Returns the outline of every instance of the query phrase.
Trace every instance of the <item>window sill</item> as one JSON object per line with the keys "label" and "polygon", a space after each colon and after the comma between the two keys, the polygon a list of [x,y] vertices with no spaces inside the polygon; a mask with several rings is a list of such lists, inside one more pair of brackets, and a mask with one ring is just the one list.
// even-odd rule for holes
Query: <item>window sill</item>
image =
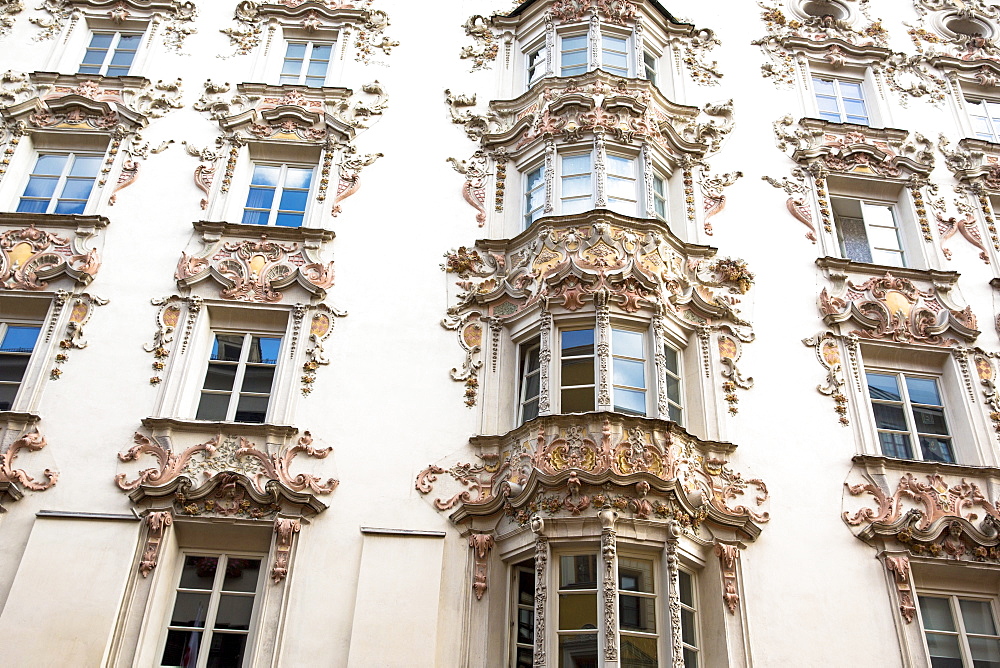
{"label": "window sill", "polygon": [[873,276],[884,276],[888,273],[897,278],[903,278],[913,281],[929,281],[937,285],[942,284],[950,286],[956,284],[960,276],[958,272],[949,270],[921,269],[909,267],[900,267],[859,262],[847,259],[825,256],[816,259],[815,264],[825,270],[826,277],[832,280],[839,279],[848,272]]}
{"label": "window sill", "polygon": [[194,230],[202,236],[202,241],[206,243],[215,243],[223,237],[233,237],[258,238],[263,235],[272,241],[297,242],[309,245],[308,242],[321,243],[329,241],[335,238],[335,233],[331,230],[323,228],[269,226],[228,222],[224,221],[197,221],[193,223]]}
{"label": "window sill", "polygon": [[50,214],[15,212],[0,212],[0,225],[21,227],[36,226],[83,231],[91,231],[105,228],[110,224],[110,220],[104,216],[96,215],[61,214]]}
{"label": "window sill", "polygon": [[892,472],[902,471],[932,475],[968,476],[979,478],[994,478],[1000,480],[1000,468],[990,466],[963,464],[956,464],[919,460],[912,460],[895,458],[879,455],[862,454],[853,456],[852,461],[856,464],[863,467],[869,474],[878,475],[887,475],[887,471]]}
{"label": "window sill", "polygon": [[285,442],[300,432],[296,426],[265,423],[251,423],[224,421],[216,421],[163,417],[148,417],[142,419],[142,425],[155,434],[172,432],[205,434],[210,433],[214,434],[221,433],[258,437],[265,436],[268,442]]}

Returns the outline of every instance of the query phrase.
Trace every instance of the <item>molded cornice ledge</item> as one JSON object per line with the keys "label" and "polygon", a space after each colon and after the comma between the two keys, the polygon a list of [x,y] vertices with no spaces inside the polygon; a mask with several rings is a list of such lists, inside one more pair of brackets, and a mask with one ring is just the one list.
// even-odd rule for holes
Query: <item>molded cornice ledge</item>
{"label": "molded cornice ledge", "polygon": [[236,237],[258,239],[262,234],[273,241],[296,242],[302,243],[308,247],[317,247],[319,243],[330,241],[335,238],[335,233],[331,230],[323,228],[299,227],[266,226],[218,221],[202,221],[193,222],[194,230],[201,235],[203,243],[215,243],[223,237]]}
{"label": "molded cornice ledge", "polygon": [[953,271],[930,269],[922,269],[865,263],[827,256],[818,258],[815,262],[817,266],[821,267],[828,278],[836,279],[847,273],[854,273],[875,276],[884,276],[888,274],[898,278],[932,283],[936,286],[951,286],[956,284],[960,277],[959,272]]}
{"label": "molded cornice ledge", "polygon": [[74,229],[81,233],[105,228],[110,224],[110,220],[104,216],[96,215],[50,214],[8,212],[0,212],[0,225],[9,226],[34,226],[53,227],[63,229]]}
{"label": "molded cornice ledge", "polygon": [[186,433],[221,433],[259,437],[264,436],[268,442],[284,442],[299,433],[298,427],[290,425],[282,425],[263,423],[252,423],[185,419],[166,417],[148,417],[142,419],[142,425],[158,436],[162,434],[168,435],[173,432]]}

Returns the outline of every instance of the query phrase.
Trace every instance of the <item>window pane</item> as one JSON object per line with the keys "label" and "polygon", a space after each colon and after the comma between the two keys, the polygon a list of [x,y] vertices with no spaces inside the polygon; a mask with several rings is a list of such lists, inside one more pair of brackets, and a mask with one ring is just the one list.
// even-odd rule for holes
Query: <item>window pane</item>
{"label": "window pane", "polygon": [[590,329],[584,329],[582,330],[562,330],[562,356],[594,355],[594,330]]}
{"label": "window pane", "polygon": [[127,72],[135,56],[135,51],[127,51],[117,50],[112,57],[109,69],[110,73],[110,66],[114,66],[120,68],[122,68]]}
{"label": "window pane", "polygon": [[887,429],[904,431],[908,429],[905,419],[905,414],[902,406],[874,403],[873,409],[877,427],[881,429]]}
{"label": "window pane", "polygon": [[591,388],[580,388],[578,389],[563,389],[561,395],[561,412],[565,413],[569,413],[593,411],[595,409],[594,396],[594,390]]}
{"label": "window pane", "polygon": [[635,388],[645,388],[644,372],[645,366],[642,361],[623,359],[616,357],[613,361],[613,383],[617,386],[625,386]]}
{"label": "window pane", "polygon": [[237,366],[233,364],[209,364],[204,383],[204,389],[231,391],[236,376]]}
{"label": "window pane", "polygon": [[313,45],[312,58],[314,60],[329,60],[332,52],[332,45],[327,44],[325,45]]}
{"label": "window pane", "polygon": [[923,458],[927,460],[951,463],[955,462],[950,439],[945,439],[920,436],[921,451]]}
{"label": "window pane", "polygon": [[989,638],[969,637],[969,644],[973,660],[974,668],[1000,668],[1000,640]]}
{"label": "window pane", "polygon": [[269,217],[269,211],[261,211],[245,210],[241,222],[242,224],[255,225],[267,225]]}
{"label": "window pane", "polygon": [[239,361],[245,336],[239,335],[232,335],[216,334],[211,356],[211,360],[226,361]]}
{"label": "window pane", "polygon": [[202,634],[200,631],[187,631],[169,630],[164,651],[161,661],[161,665],[168,666],[184,666],[184,656],[186,651],[190,657],[196,657],[198,652]]}
{"label": "window pane", "polygon": [[882,400],[901,401],[901,395],[898,386],[896,376],[886,374],[870,373],[866,373],[867,383],[872,400]]}
{"label": "window pane", "polygon": [[817,95],[817,105],[821,113],[828,113],[834,115],[838,120],[840,115],[840,110],[836,99],[829,97]]}
{"label": "window pane", "polygon": [[580,630],[597,628],[597,596],[596,592],[587,593],[559,594],[559,630]]}
{"label": "window pane", "polygon": [[13,325],[8,327],[0,345],[0,351],[11,352],[31,352],[37,340],[40,331],[40,327],[34,326],[17,326]]}
{"label": "window pane", "polygon": [[560,589],[597,589],[597,570],[596,555],[560,556]]}
{"label": "window pane", "polygon": [[564,156],[562,159],[562,168],[563,174],[580,174],[589,173],[591,169],[591,159],[589,154],[576,155]]}
{"label": "window pane", "polygon": [[18,390],[18,385],[8,385],[0,384],[0,410],[10,410],[12,406]]}
{"label": "window pane", "polygon": [[[29,355],[25,354],[23,355],[0,355],[0,381],[18,383],[22,381],[29,359]],[[16,394],[16,385],[14,389]]]}
{"label": "window pane", "polygon": [[668,376],[666,384],[667,394],[669,400],[676,403],[681,403],[680,390],[680,380]]}
{"label": "window pane", "polygon": [[306,210],[308,198],[308,191],[302,190],[289,190],[285,189],[282,193],[279,206],[279,210],[287,212],[303,212]]}
{"label": "window pane", "polygon": [[540,167],[527,174],[527,190],[532,190],[544,184],[544,167]]}
{"label": "window pane", "polygon": [[582,176],[564,177],[562,180],[562,197],[589,196],[591,193],[591,176],[587,174]]}
{"label": "window pane", "polygon": [[595,383],[594,362],[593,358],[580,358],[582,359],[564,360],[562,363],[562,387],[586,385],[592,385]]}
{"label": "window pane", "polygon": [[249,630],[250,620],[253,608],[254,600],[253,596],[233,595],[221,595],[215,621],[214,628],[221,629]]}
{"label": "window pane", "polygon": [[616,387],[614,390],[614,411],[623,412],[638,415],[645,415],[645,393],[641,391],[631,390],[627,390]]}
{"label": "window pane", "polygon": [[653,565],[651,561],[627,558],[622,557],[619,561],[619,586],[620,590],[650,593],[654,593],[653,570]]}
{"label": "window pane", "polygon": [[537,417],[539,413],[538,408],[538,399],[533,400],[525,403],[522,408],[522,422],[526,422]]}
{"label": "window pane", "polygon": [[294,188],[309,189],[313,173],[313,169],[293,168],[289,167],[286,171],[284,186],[286,188]]}
{"label": "window pane", "polygon": [[918,597],[922,621],[923,621],[923,628],[928,630],[951,631],[956,631],[948,599],[938,597],[920,596]]}
{"label": "window pane", "polygon": [[681,603],[689,606],[694,607],[693,587],[692,576],[688,573],[684,571],[678,571],[679,589],[679,595]]}
{"label": "window pane", "polygon": [[518,621],[517,642],[529,644],[533,643],[533,621],[534,613],[533,609],[518,608],[517,613]]}
{"label": "window pane", "polygon": [[657,665],[657,637],[642,637],[623,635],[621,639],[621,668],[646,668]]}
{"label": "window pane", "polygon": [[996,635],[996,630],[990,605],[988,601],[976,600],[960,599],[959,603],[964,624],[967,632],[973,634]]}
{"label": "window pane", "polygon": [[209,604],[210,593],[177,592],[170,624],[176,626],[203,628],[204,626]]}
{"label": "window pane", "polygon": [[836,92],[832,80],[827,80],[815,78],[813,80],[814,88],[817,94],[820,94],[833,96]]}
{"label": "window pane", "polygon": [[938,406],[943,406],[939,393],[936,380],[929,378],[922,378],[906,376],[905,379],[907,388],[910,398],[913,403]]}
{"label": "window pane", "polygon": [[221,633],[213,633],[209,653],[207,668],[240,668],[243,664],[243,656],[247,638],[247,634]]}
{"label": "window pane", "polygon": [[248,191],[248,196],[245,208],[256,209],[270,210],[273,201],[275,190],[270,188],[259,188],[251,187]]}
{"label": "window pane", "polygon": [[212,590],[218,563],[218,557],[186,556],[179,586],[183,589],[199,589],[208,591]]}
{"label": "window pane", "polygon": [[99,73],[100,67],[103,63],[106,56],[106,50],[86,49],[79,72],[87,74],[95,73]]}
{"label": "window pane", "polygon": [[[867,112],[864,103],[861,101],[857,101],[845,99],[844,102],[844,108],[845,112],[849,117],[854,116],[861,120],[866,119],[867,117]],[[855,119],[848,119],[855,123]]]}
{"label": "window pane", "polygon": [[87,178],[68,178],[65,182],[62,192],[60,194],[60,199],[73,200],[87,200],[94,185],[94,180]]}
{"label": "window pane", "polygon": [[570,635],[559,635],[559,668],[594,668],[598,665],[598,639],[595,633],[590,634]]}
{"label": "window pane", "polygon": [[625,179],[609,176],[606,181],[607,185],[607,191],[609,199],[620,199],[629,200],[633,203],[636,199],[636,181],[632,179]]}
{"label": "window pane", "polygon": [[210,394],[202,393],[201,398],[196,416],[196,419],[218,421],[225,420],[227,415],[230,396],[229,394]]}
{"label": "window pane", "polygon": [[281,168],[277,166],[269,165],[255,165],[255,167],[251,183],[254,185],[265,185],[275,187],[279,184]]}
{"label": "window pane", "polygon": [[527,377],[524,384],[524,399],[526,399],[538,396],[540,383],[539,376],[538,374],[534,374]]}
{"label": "window pane", "polygon": [[626,330],[612,329],[612,341],[613,351],[616,356],[624,356],[642,359],[645,357],[644,342],[644,336],[642,332]]}
{"label": "window pane", "polygon": [[54,193],[58,182],[58,178],[32,176],[29,180],[24,192],[23,196],[26,197],[50,199]]}
{"label": "window pane", "polygon": [[943,412],[943,408],[936,407],[934,408],[913,406],[913,413],[915,426],[918,433],[927,434],[949,435],[945,420]]}
{"label": "window pane", "polygon": [[698,668],[698,654],[694,651],[690,649],[685,647],[683,650],[683,656],[684,664],[685,668]]}
{"label": "window pane", "polygon": [[86,202],[69,200],[71,201],[66,201],[60,200],[57,204],[54,211],[55,213],[66,214],[82,214],[85,209]]}
{"label": "window pane", "polygon": [[226,591],[255,592],[259,577],[261,559],[231,558],[227,559],[226,571],[222,588]]}
{"label": "window pane", "polygon": [[953,636],[941,635],[932,633],[927,633],[926,635],[932,668],[963,668],[959,647],[958,636]]}
{"label": "window pane", "polygon": [[695,625],[695,616],[692,611],[682,608],[681,611],[681,619],[682,641],[687,644],[692,645],[696,645]]}
{"label": "window pane", "polygon": [[301,227],[304,215],[303,213],[279,213],[276,218],[275,222],[276,226],[293,227]]}
{"label": "window pane", "polygon": [[886,456],[904,459],[912,459],[912,454],[909,436],[906,434],[902,434],[879,432],[879,438],[882,450]]}
{"label": "window pane", "polygon": [[275,364],[279,353],[281,341],[281,337],[262,337],[252,336],[251,348],[248,360],[251,363],[260,363]]}
{"label": "window pane", "polygon": [[318,79],[325,79],[326,72],[328,65],[327,61],[319,60],[311,60],[307,69],[307,77]]}
{"label": "window pane", "polygon": [[117,48],[120,50],[136,50],[141,42],[142,34],[121,34],[119,40]]}
{"label": "window pane", "polygon": [[286,51],[286,57],[300,59],[304,58],[306,49],[306,44],[304,43],[289,42]]}
{"label": "window pane", "polygon": [[266,417],[268,402],[268,397],[240,395],[238,404],[234,420],[238,422],[257,423],[263,423]]}
{"label": "window pane", "polygon": [[242,392],[269,394],[272,388],[275,366],[247,366],[245,370],[244,378],[242,386]]}
{"label": "window pane", "polygon": [[103,159],[101,156],[82,156],[76,155],[69,173],[70,176],[77,176],[96,177],[100,169]]}
{"label": "window pane", "polygon": [[856,217],[838,217],[836,220],[842,255],[848,259],[860,262],[872,262],[871,252],[864,220]]}

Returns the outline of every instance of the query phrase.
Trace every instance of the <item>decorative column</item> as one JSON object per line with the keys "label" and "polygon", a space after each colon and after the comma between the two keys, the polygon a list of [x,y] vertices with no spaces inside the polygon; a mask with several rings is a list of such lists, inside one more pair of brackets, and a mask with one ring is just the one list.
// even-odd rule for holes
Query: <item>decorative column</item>
{"label": "decorative column", "polygon": [[666,356],[664,350],[666,344],[665,335],[667,330],[666,319],[662,314],[656,314],[653,319],[654,345],[654,360],[656,373],[657,395],[657,419],[670,420],[667,387],[667,375]]}
{"label": "decorative column", "polygon": [[656,218],[653,187],[654,171],[649,144],[644,140],[641,146],[641,165],[645,197],[644,195],[645,216],[649,218]]}
{"label": "decorative column", "polygon": [[598,369],[596,411],[612,411],[611,403],[610,352],[611,327],[610,320],[609,294],[606,288],[601,288],[594,294],[596,309],[596,323],[597,327],[596,336],[597,343],[596,350]]}
{"label": "decorative column", "polygon": [[617,668],[619,664],[619,641],[617,615],[618,602],[616,538],[615,524],[619,517],[619,513],[611,508],[603,508],[598,515],[602,525],[600,565],[602,573],[601,583],[603,604],[602,609],[603,644],[604,668]]}
{"label": "decorative column", "polygon": [[550,367],[552,358],[553,322],[552,314],[547,310],[542,312],[540,320],[539,343],[539,415],[551,415]]}
{"label": "decorative column", "polygon": [[677,554],[677,540],[683,531],[676,521],[671,520],[668,524],[668,530],[669,536],[666,542],[665,557],[667,577],[668,607],[670,630],[671,662],[672,668],[684,668],[684,662],[682,636],[681,607],[679,592],[679,560]]}
{"label": "decorative column", "polygon": [[544,13],[545,31],[546,69],[545,76],[550,76],[554,75],[554,67],[556,43],[556,36],[555,25],[552,18],[551,12]]}
{"label": "decorative column", "polygon": [[556,156],[556,149],[554,140],[550,138],[545,141],[544,166],[545,193],[544,214],[552,214],[554,210],[554,204],[553,200],[554,194],[554,180]]}
{"label": "decorative column", "polygon": [[601,32],[600,31],[600,20],[596,8],[595,8],[589,22],[589,26],[588,41],[590,46],[589,51],[589,64],[588,71],[592,71],[600,67]]}
{"label": "decorative column", "polygon": [[635,26],[633,35],[634,45],[634,63],[636,78],[646,80],[646,76],[644,62],[644,32],[641,17],[636,17],[635,22]]}
{"label": "decorative column", "polygon": [[543,535],[544,524],[541,518],[536,515],[531,518],[531,529],[536,534],[534,563],[535,567],[534,645],[533,668],[546,668],[546,641],[545,624],[547,589],[547,576],[549,553],[548,538]]}
{"label": "decorative column", "polygon": [[607,208],[606,183],[607,183],[606,160],[606,144],[603,129],[595,128],[594,146],[595,150],[594,167],[594,171],[596,179],[596,189],[595,208]]}

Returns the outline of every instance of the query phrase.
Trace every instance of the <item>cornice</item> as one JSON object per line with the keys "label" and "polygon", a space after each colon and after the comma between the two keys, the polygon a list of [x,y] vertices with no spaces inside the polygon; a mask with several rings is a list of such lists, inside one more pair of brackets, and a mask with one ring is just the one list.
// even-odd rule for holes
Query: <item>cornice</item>
{"label": "cornice", "polygon": [[327,242],[333,240],[336,236],[333,231],[325,228],[305,227],[266,226],[240,223],[232,223],[225,221],[208,221],[203,220],[193,222],[194,230],[200,235],[205,243],[213,243],[223,237],[235,237],[256,239],[265,236],[272,241],[295,242],[306,244],[310,242]]}
{"label": "cornice", "polygon": [[964,476],[981,478],[986,477],[1000,479],[1000,468],[996,467],[926,461],[922,460],[910,460],[887,457],[882,455],[860,454],[851,458],[854,463],[865,468],[869,473],[882,475],[886,475],[888,471],[896,473],[903,472],[936,475]]}
{"label": "cornice", "polygon": [[296,426],[265,423],[252,423],[221,421],[212,421],[163,417],[147,417],[142,419],[142,425],[154,433],[163,432],[173,432],[203,434],[210,433],[222,433],[252,437],[259,437],[264,436],[269,442],[273,440],[285,441],[300,432]]}
{"label": "cornice", "polygon": [[106,217],[98,215],[50,214],[13,212],[0,212],[0,225],[23,226],[31,226],[78,230],[85,229],[103,229],[110,224],[110,220]]}
{"label": "cornice", "polygon": [[960,273],[955,271],[931,269],[920,269],[858,262],[851,260],[826,256],[815,259],[815,264],[821,268],[827,270],[829,276],[835,273],[840,274],[853,273],[871,276],[882,276],[889,274],[895,277],[915,281],[928,282],[935,285],[950,286],[955,285],[960,277]]}

